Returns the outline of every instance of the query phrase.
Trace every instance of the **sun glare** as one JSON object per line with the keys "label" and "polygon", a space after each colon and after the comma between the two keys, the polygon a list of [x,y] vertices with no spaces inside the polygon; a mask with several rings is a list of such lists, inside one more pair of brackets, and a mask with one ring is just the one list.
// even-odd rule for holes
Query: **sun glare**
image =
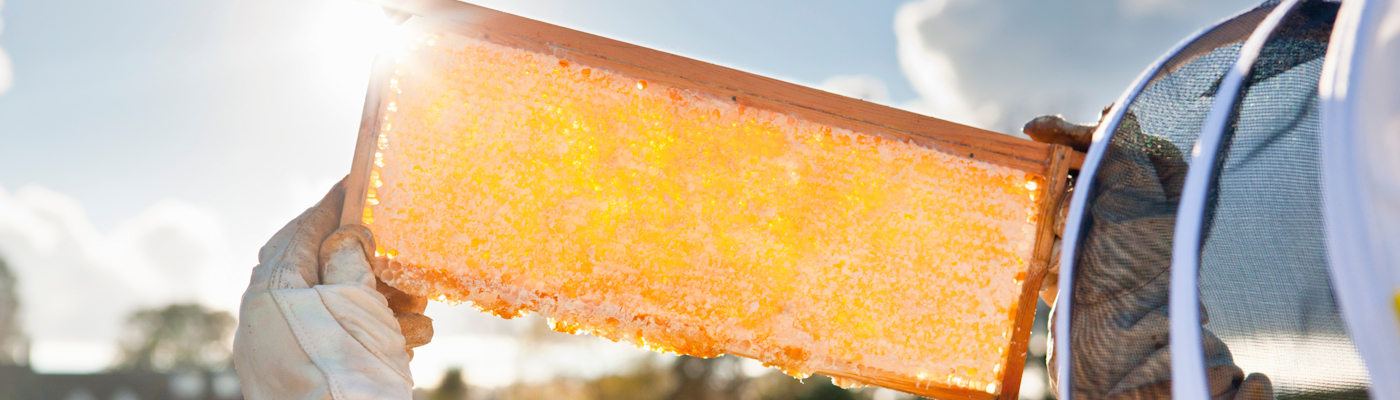
{"label": "sun glare", "polygon": [[362,2],[342,0],[326,0],[319,4],[318,18],[309,22],[306,31],[310,52],[315,58],[313,62],[323,79],[332,87],[346,87],[363,88],[368,81],[372,62],[376,55],[386,54],[408,40],[406,30],[387,17],[379,6]]}

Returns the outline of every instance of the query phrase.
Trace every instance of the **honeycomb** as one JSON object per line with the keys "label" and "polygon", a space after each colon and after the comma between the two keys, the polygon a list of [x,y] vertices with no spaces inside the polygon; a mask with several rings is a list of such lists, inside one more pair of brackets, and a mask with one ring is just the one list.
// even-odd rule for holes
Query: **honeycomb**
{"label": "honeycomb", "polygon": [[729,353],[752,357],[800,378],[815,371],[902,377],[918,384],[998,393],[1025,269],[1034,245],[1040,177],[1026,172],[817,123],[532,52],[448,32],[425,31],[393,55],[362,221],[375,233],[380,257],[390,259],[380,278],[403,290],[442,301],[464,302],[505,319],[538,311],[557,331],[589,334],[649,349],[705,357]]}

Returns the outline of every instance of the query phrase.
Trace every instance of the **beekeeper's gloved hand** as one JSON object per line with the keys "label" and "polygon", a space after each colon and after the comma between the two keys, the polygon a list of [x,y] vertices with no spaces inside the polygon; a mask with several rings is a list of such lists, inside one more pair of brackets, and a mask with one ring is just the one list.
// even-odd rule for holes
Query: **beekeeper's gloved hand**
{"label": "beekeeper's gloved hand", "polygon": [[[1076,264],[1071,338],[1056,338],[1052,327],[1050,340],[1070,340],[1074,364],[1074,393],[1078,399],[1170,399],[1171,390],[1168,303],[1172,237],[1176,212],[1187,167],[1186,161],[1175,145],[1165,139],[1143,133],[1133,112],[1124,116],[1100,164],[1095,186],[1088,195],[1096,196],[1086,212],[1085,232]],[[1227,345],[1206,328],[1202,333],[1209,390],[1214,400],[1252,400],[1273,399],[1272,386],[1268,377],[1257,372],[1246,377],[1233,360]],[[1076,125],[1055,116],[1044,116],[1031,121],[1022,130],[1037,141],[1067,145],[1083,152],[1088,149],[1097,125]],[[1056,282],[1059,256],[1057,251],[1040,296],[1053,306],[1060,291]],[[1052,353],[1047,361],[1053,386],[1058,386],[1055,358],[1064,356]],[[1057,222],[1057,229],[1063,229],[1063,220]],[[1202,318],[1209,318],[1202,307]],[[1061,246],[1057,236],[1056,251]]]}
{"label": "beekeeper's gloved hand", "polygon": [[[426,343],[431,336],[431,321],[420,314],[426,303],[419,297],[405,304],[402,293],[390,290],[391,297],[400,297],[393,310],[372,270],[373,235],[361,225],[338,229],[344,195],[343,183],[338,183],[319,203],[283,227],[263,246],[240,308],[240,321],[234,344],[234,362],[245,396],[250,399],[410,399],[413,385],[408,366],[412,348]],[[404,332],[409,332],[413,340],[406,340]]]}

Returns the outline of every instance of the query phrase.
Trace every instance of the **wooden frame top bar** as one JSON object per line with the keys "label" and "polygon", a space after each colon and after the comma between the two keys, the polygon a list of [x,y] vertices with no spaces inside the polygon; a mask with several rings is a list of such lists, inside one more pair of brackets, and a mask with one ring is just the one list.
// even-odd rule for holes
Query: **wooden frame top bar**
{"label": "wooden frame top bar", "polygon": [[[440,28],[515,47],[523,48],[612,69],[636,77],[712,95],[746,105],[799,116],[811,120],[896,140],[909,141],[955,155],[994,163],[1041,175],[1049,172],[1051,154],[1054,146],[955,123],[826,91],[758,75],[549,24],[479,6],[452,0],[379,0],[379,4],[386,8],[425,18]],[[1072,170],[1082,165],[1083,153],[1070,151],[1068,161]]]}

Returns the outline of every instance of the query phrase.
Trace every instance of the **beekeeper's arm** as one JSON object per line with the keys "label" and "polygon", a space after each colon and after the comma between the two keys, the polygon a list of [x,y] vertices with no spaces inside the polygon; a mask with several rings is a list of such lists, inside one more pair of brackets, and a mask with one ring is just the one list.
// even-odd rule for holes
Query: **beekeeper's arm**
{"label": "beekeeper's arm", "polygon": [[423,344],[431,337],[431,321],[421,315],[422,300],[407,306],[396,304],[393,310],[372,270],[374,242],[370,232],[360,225],[338,229],[344,195],[343,184],[337,184],[323,199],[277,232],[259,252],[259,264],[253,270],[250,284],[243,295],[234,347],[234,363],[247,399],[410,399],[413,383],[408,367],[412,348]]}

